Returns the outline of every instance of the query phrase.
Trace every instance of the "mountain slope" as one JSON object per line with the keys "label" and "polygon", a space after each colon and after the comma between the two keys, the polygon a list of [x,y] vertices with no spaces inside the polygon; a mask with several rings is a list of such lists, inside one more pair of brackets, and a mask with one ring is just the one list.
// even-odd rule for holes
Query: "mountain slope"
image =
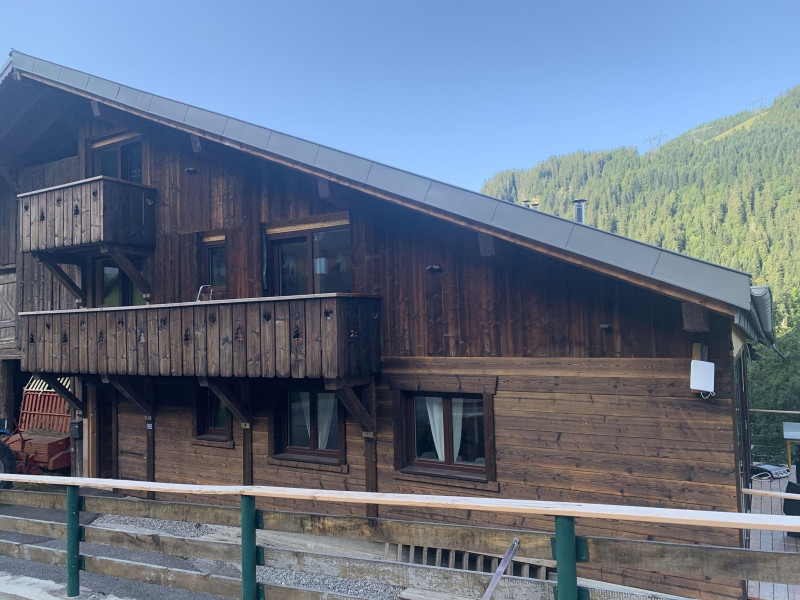
{"label": "mountain slope", "polygon": [[[740,113],[707,123],[641,156],[635,148],[576,153],[548,159],[528,170],[503,171],[484,182],[483,193],[513,202],[539,202],[541,211],[572,218],[571,199],[587,198],[586,222],[590,225],[751,273],[755,283],[772,286],[778,325],[779,345],[788,356],[786,360],[762,349],[764,360],[751,366],[751,407],[800,410],[800,189],[800,86],[779,97],[766,111]],[[785,415],[751,415],[755,455],[765,460],[785,461],[780,424]]]}
{"label": "mountain slope", "polygon": [[792,291],[800,289],[800,261],[795,253],[800,233],[800,86],[783,95],[764,113],[743,112],[701,126],[641,156],[634,147],[595,152],[581,152],[548,159],[529,170],[503,171],[484,183],[483,193],[513,202],[539,201],[541,211],[571,217],[571,199],[588,198],[586,222],[597,227],[752,273],[755,282],[771,284],[782,316],[793,312]]}

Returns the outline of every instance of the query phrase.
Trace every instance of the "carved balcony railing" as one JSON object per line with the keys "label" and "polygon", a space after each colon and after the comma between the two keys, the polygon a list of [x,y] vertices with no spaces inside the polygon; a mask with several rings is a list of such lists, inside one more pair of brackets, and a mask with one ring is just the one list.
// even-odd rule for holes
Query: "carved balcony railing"
{"label": "carved balcony railing", "polygon": [[103,177],[88,179],[19,195],[20,239],[22,252],[70,252],[86,250],[95,245],[107,243],[125,247],[152,247],[155,243],[155,189],[126,181]]}
{"label": "carved balcony railing", "polygon": [[20,339],[23,371],[68,374],[166,376],[317,378],[350,380],[368,377],[380,370],[380,298],[347,294],[230,300],[128,307],[20,313]]}

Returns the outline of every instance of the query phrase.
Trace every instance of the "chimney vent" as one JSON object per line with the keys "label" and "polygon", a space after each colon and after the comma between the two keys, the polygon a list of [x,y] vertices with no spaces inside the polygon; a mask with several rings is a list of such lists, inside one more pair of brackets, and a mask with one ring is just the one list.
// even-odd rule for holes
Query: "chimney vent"
{"label": "chimney vent", "polygon": [[572,201],[574,208],[574,221],[581,224],[584,224],[585,218],[585,203],[588,201],[585,199],[576,199]]}

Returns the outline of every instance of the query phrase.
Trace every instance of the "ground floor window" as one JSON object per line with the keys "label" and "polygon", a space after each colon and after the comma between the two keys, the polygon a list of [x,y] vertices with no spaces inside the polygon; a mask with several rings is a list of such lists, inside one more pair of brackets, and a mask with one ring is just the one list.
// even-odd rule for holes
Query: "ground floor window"
{"label": "ground floor window", "polygon": [[477,473],[486,473],[487,449],[485,430],[485,409],[483,396],[441,395],[419,393],[411,395],[407,403],[406,426],[407,461],[409,465],[427,468],[470,471]]}
{"label": "ground floor window", "polygon": [[289,391],[284,402],[282,414],[277,418],[283,430],[279,436],[280,444],[279,453],[339,461],[343,461],[343,414],[339,406],[338,398],[334,392],[310,391]]}
{"label": "ground floor window", "polygon": [[229,411],[220,400],[209,388],[201,387],[198,391],[196,414],[196,437],[199,439],[217,441],[232,441],[232,419]]}

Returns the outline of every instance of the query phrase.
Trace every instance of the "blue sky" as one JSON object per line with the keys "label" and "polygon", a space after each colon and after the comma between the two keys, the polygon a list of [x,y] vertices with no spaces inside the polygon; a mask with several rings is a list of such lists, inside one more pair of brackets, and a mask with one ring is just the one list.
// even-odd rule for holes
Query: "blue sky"
{"label": "blue sky", "polygon": [[484,180],[503,168],[527,168],[552,155],[625,146],[649,147],[643,140],[663,132],[666,140],[710,120],[770,101],[800,81],[800,6],[795,2],[684,1],[636,2],[409,1],[205,1],[139,0],[132,2],[3,0],[0,28],[0,48],[15,49],[168,97],[227,114],[470,189],[478,190]]}

